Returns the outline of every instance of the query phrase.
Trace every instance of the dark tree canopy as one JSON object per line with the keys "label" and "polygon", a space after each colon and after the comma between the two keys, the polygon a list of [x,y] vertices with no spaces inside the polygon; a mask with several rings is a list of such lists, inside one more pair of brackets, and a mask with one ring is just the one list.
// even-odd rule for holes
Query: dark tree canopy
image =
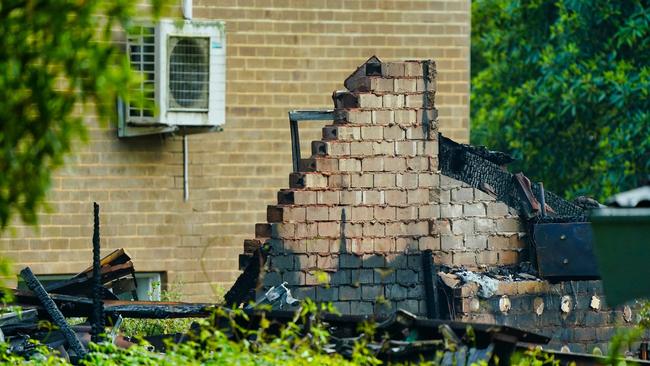
{"label": "dark tree canopy", "polygon": [[[86,130],[82,117],[84,113],[96,113],[100,120],[107,120],[114,115],[114,102],[117,95],[124,96],[137,77],[131,73],[126,59],[116,43],[112,42],[112,31],[120,26],[126,27],[136,12],[136,2],[131,0],[1,0],[0,5],[0,108],[0,228],[5,228],[13,214],[19,214],[26,223],[35,223],[51,179],[52,171],[62,164],[64,156],[70,151],[72,141],[85,138]],[[151,0],[152,15],[157,16],[164,0]],[[73,112],[83,106],[83,113]]]}
{"label": "dark tree canopy", "polygon": [[601,199],[617,192],[635,187],[647,181],[650,170],[650,2],[638,0],[615,1],[611,0],[474,0],[472,6],[472,94],[471,98],[472,142],[512,153],[519,161],[513,168],[522,170],[533,179],[542,181],[550,188],[569,197],[585,194]]}

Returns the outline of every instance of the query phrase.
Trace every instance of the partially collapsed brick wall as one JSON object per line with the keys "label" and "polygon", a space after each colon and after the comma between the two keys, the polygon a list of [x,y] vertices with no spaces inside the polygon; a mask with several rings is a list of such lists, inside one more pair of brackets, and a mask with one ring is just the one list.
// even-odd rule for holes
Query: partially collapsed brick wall
{"label": "partially collapsed brick wall", "polygon": [[[500,282],[494,294],[488,298],[481,298],[478,294],[478,287],[474,282],[455,288],[453,292],[454,318],[463,321],[501,324],[519,328],[545,335],[551,338],[548,347],[554,349],[566,347],[573,352],[582,352],[591,353],[596,346],[605,354],[609,351],[609,342],[619,328],[628,328],[637,323],[640,310],[638,304],[630,304],[614,308],[608,307],[604,295],[601,281],[567,281],[554,284],[543,281],[520,281],[516,282]],[[639,347],[638,343],[631,345],[626,345],[622,352],[636,356]]]}
{"label": "partially collapsed brick wall", "polygon": [[430,61],[416,61],[383,63],[373,56],[344,82],[348,91],[334,92],[335,122],[323,128],[323,139],[312,143],[312,157],[301,162],[299,171],[290,175],[290,188],[278,192],[278,205],[268,206],[268,222],[256,225],[256,239],[247,241],[245,247],[249,253],[266,242],[272,248],[265,268],[264,285],[268,287],[287,281],[297,295],[332,302],[344,313],[362,314],[399,307],[418,313],[424,313],[420,250],[433,249],[435,262],[476,268],[481,265],[514,264],[523,248],[523,230],[517,217],[510,212],[507,206],[479,190],[440,174],[438,170],[438,137],[437,112],[434,105],[436,86],[435,64]]}

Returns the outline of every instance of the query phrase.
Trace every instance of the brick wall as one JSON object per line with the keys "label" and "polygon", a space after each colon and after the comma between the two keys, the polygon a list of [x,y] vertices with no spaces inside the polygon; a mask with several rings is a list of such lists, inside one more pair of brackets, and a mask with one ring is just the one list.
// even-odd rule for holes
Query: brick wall
{"label": "brick wall", "polygon": [[[486,299],[480,298],[477,294],[477,284],[471,283],[454,289],[452,303],[455,313],[453,318],[458,320],[507,325],[516,327],[548,336],[551,340],[547,347],[551,349],[559,349],[566,345],[572,352],[592,353],[594,347],[598,347],[606,355],[610,341],[618,329],[633,327],[638,321],[639,306],[627,305],[615,309],[607,306],[602,287],[601,281],[569,281],[553,284],[542,281],[521,281],[519,282],[500,282],[494,295]],[[621,351],[637,354],[639,343]]]}
{"label": "brick wall", "polygon": [[278,204],[267,207],[267,222],[256,225],[256,240],[247,241],[244,247],[248,252],[267,243],[271,250],[264,280],[266,288],[286,280],[299,296],[308,296],[320,301],[333,301],[342,313],[362,314],[401,308],[423,314],[420,250],[433,249],[435,262],[472,268],[487,265],[504,265],[518,263],[518,252],[525,246],[521,238],[523,229],[517,216],[510,213],[508,207],[482,191],[440,174],[438,170],[438,122],[434,99],[436,94],[435,63],[430,61],[384,62],[373,58],[359,68],[344,82],[348,90],[334,93],[334,123],[323,128],[321,140],[312,141],[312,156],[302,161],[300,171],[290,174],[290,188],[278,192]]}
{"label": "brick wall", "polygon": [[[426,58],[436,59],[439,73],[437,100],[441,130],[459,141],[467,141],[468,134],[469,1],[341,1],[236,1],[194,0],[194,17],[226,20],[227,50],[227,122],[224,133],[190,136],[190,201],[182,201],[182,147],[180,138],[155,136],[118,141],[115,128],[98,126],[92,117],[87,118],[90,129],[88,145],[79,144],[63,168],[56,173],[49,199],[51,211],[42,216],[39,230],[16,223],[0,239],[2,254],[13,258],[17,268],[29,264],[37,274],[76,273],[87,266],[91,258],[90,250],[92,201],[99,201],[102,212],[102,243],[105,249],[126,247],[134,257],[136,270],[166,272],[168,281],[182,282],[186,300],[208,300],[213,297],[210,282],[228,287],[237,275],[237,256],[241,251],[241,242],[265,216],[265,207],[274,200],[277,189],[286,185],[291,165],[287,110],[330,106],[330,91],[341,87],[340,81],[362,61],[374,53],[388,60]],[[304,131],[303,141],[311,141],[321,129],[316,127]]]}

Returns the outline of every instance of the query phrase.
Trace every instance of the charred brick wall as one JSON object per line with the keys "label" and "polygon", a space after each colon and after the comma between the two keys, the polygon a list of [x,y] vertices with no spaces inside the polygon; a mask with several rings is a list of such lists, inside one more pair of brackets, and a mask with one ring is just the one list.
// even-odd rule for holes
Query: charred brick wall
{"label": "charred brick wall", "polygon": [[278,204],[267,208],[267,222],[256,225],[256,239],[244,242],[248,253],[265,244],[270,248],[263,284],[267,287],[287,281],[297,294],[321,301],[332,301],[343,313],[364,314],[401,307],[416,313],[424,313],[420,251],[427,249],[433,250],[434,262],[476,268],[483,265],[515,264],[525,246],[523,228],[517,216],[503,203],[475,188],[440,174],[438,170],[438,122],[434,99],[436,92],[436,66],[432,61],[382,62],[373,57],[344,82],[348,90],[334,93],[335,121],[322,129],[322,139],[312,142],[312,156],[300,163],[300,171],[290,174],[290,188],[278,192]]}
{"label": "charred brick wall", "polygon": [[[604,353],[608,352],[609,342],[618,329],[633,327],[638,321],[639,306],[633,304],[614,308],[607,307],[601,281],[569,281],[553,284],[543,281],[520,281],[518,282],[500,282],[496,292],[490,297],[486,299],[479,297],[477,293],[478,288],[476,284],[470,283],[453,290],[453,318],[459,320],[507,325],[520,328],[548,336],[552,340],[547,346],[552,349],[560,349],[565,345],[570,351],[591,353],[596,346]],[[632,345],[627,351],[634,353],[638,352],[638,345]]]}

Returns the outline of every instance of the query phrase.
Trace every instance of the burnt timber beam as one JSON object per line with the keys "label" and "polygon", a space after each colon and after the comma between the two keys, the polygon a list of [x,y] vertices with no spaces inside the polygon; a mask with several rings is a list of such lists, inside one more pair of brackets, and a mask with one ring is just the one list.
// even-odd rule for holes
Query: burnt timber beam
{"label": "burnt timber beam", "polygon": [[27,285],[33,292],[54,322],[60,329],[69,346],[75,353],[77,357],[81,358],[86,355],[86,351],[75,333],[66,321],[64,316],[57,306],[56,304],[33,273],[29,267],[26,267],[20,272],[21,276],[25,281]]}

